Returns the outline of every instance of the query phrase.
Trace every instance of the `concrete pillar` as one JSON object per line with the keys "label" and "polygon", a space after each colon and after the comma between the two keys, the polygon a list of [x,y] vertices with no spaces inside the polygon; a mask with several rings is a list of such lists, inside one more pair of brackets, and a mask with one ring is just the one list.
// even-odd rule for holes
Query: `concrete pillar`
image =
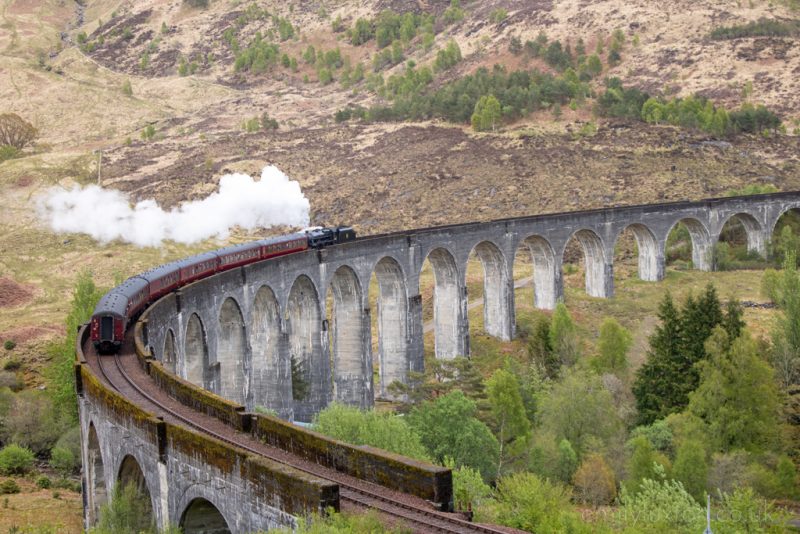
{"label": "concrete pillar", "polygon": [[501,251],[493,244],[487,241],[480,243],[475,247],[475,251],[482,264],[484,276],[483,306],[484,314],[484,329],[487,334],[506,341],[510,340],[513,335],[513,313],[509,313],[509,302],[513,311],[513,284],[509,284],[510,278],[508,265]]}
{"label": "concrete pillar", "polygon": [[408,325],[407,354],[408,370],[415,372],[424,372],[424,325],[422,315],[422,297],[418,292],[419,288],[416,287],[417,294],[409,296],[408,301]]}

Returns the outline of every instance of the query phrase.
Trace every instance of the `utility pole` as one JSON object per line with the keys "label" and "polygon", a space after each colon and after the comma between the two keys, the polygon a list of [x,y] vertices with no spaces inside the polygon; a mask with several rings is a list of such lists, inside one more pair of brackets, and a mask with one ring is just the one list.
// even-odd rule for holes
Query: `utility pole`
{"label": "utility pole", "polygon": [[98,156],[97,165],[97,185],[100,186],[101,182],[101,169],[102,155],[102,151],[103,150],[99,149],[96,151]]}

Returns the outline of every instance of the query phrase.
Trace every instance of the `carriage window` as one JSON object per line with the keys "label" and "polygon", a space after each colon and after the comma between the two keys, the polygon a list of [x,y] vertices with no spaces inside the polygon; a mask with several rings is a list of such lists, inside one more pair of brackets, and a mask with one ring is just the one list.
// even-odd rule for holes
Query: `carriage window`
{"label": "carriage window", "polygon": [[112,339],[113,335],[113,317],[105,316],[101,318],[101,339]]}

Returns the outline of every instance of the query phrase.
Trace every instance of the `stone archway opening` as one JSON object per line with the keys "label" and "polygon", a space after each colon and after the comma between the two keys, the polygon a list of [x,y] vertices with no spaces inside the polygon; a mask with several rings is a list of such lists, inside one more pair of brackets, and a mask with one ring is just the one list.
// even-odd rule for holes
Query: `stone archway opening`
{"label": "stone archway opening", "polygon": [[121,495],[131,500],[128,505],[132,507],[132,515],[137,522],[137,527],[142,529],[154,525],[154,518],[151,493],[150,493],[144,473],[136,459],[131,454],[124,457],[119,469],[117,480],[119,491],[115,492],[115,499]]}
{"label": "stone archway opening", "polygon": [[465,276],[469,299],[468,310],[475,308],[481,308],[483,313],[473,314],[475,320],[470,322],[472,328],[483,332],[488,335],[504,340],[509,340],[511,336],[511,324],[510,279],[506,260],[502,252],[495,244],[488,241],[484,241],[477,244],[470,253]]}
{"label": "stone archway opening", "polygon": [[248,398],[249,389],[246,378],[249,365],[245,327],[239,304],[231,297],[225,299],[220,309],[219,318],[218,340],[216,355],[215,373],[219,387],[219,394],[225,398],[238,403],[245,403]]}
{"label": "stone archway opening", "polygon": [[623,281],[635,277],[643,281],[658,281],[664,278],[663,261],[660,261],[658,244],[652,231],[645,224],[635,223],[628,226],[618,235],[615,243],[613,263],[615,280]]}
{"label": "stone archway opening", "polygon": [[768,250],[770,259],[779,266],[783,266],[787,253],[793,251],[798,259],[798,264],[800,264],[800,207],[797,208],[791,208],[782,213],[776,221],[772,231],[772,236]]}
{"label": "stone archway opening", "polygon": [[760,265],[766,257],[766,246],[765,233],[761,223],[752,216],[746,213],[739,213],[728,218],[721,230],[717,241],[714,245],[713,266],[715,270],[730,270],[740,268],[755,267]]}
{"label": "stone archway opening", "polygon": [[166,369],[173,373],[176,371],[176,361],[175,338],[173,331],[170,328],[166,333],[162,355],[162,363]]}
{"label": "stone archway opening", "polygon": [[210,378],[208,374],[209,358],[205,330],[201,320],[197,314],[192,314],[187,324],[184,345],[184,378],[192,383],[210,390]]}
{"label": "stone archway opening", "polygon": [[461,303],[462,297],[457,266],[453,255],[444,248],[437,248],[429,252],[420,273],[420,293],[422,297],[423,311],[424,332],[433,332],[434,352],[436,359],[450,359],[460,356],[465,356],[465,348],[459,338],[461,327]]}
{"label": "stone archway opening", "polygon": [[516,251],[514,263],[515,295],[515,303],[522,302],[530,302],[535,308],[550,310],[555,308],[556,302],[560,298],[557,277],[555,254],[553,248],[549,242],[542,236],[533,235],[528,237],[521,242]]}
{"label": "stone archway opening", "polygon": [[680,269],[687,269],[692,268],[704,271],[712,271],[713,248],[708,230],[698,219],[686,218],[675,223],[668,235],[664,254],[666,263]]}
{"label": "stone archway opening", "polygon": [[562,253],[562,268],[564,276],[564,283],[566,287],[578,287],[583,286],[587,295],[594,297],[609,297],[614,289],[606,287],[605,270],[606,261],[603,243],[600,237],[593,230],[582,229],[573,233],[569,240],[566,244]]}
{"label": "stone archway opening", "polygon": [[101,507],[108,503],[108,494],[106,485],[104,464],[98,437],[94,424],[90,423],[88,432],[87,445],[87,454],[86,481],[89,491],[87,497],[88,522],[92,526],[98,521]]}
{"label": "stone archway opening", "polygon": [[406,384],[410,367],[408,351],[408,297],[405,277],[399,264],[393,258],[385,257],[376,264],[370,279],[369,298],[372,326],[372,352],[374,360],[373,365],[378,374],[373,376],[375,397],[394,401],[397,397],[390,392],[390,385],[395,382]]}
{"label": "stone archway opening", "polygon": [[331,368],[333,372],[333,396],[337,402],[365,408],[371,405],[373,400],[372,387],[370,345],[367,336],[367,328],[368,324],[363,302],[361,285],[355,272],[347,266],[342,266],[336,270],[330,282],[326,298]]}
{"label": "stone archway opening", "polygon": [[314,415],[326,405],[331,386],[329,363],[325,361],[322,344],[323,327],[320,314],[319,296],[314,283],[306,275],[301,275],[295,281],[290,291],[286,313],[286,322],[289,339],[290,368],[295,420],[310,422]]}
{"label": "stone archway opening", "polygon": [[263,285],[257,292],[254,301],[250,332],[250,342],[252,357],[252,402],[255,407],[261,407],[281,413],[288,408],[285,397],[288,390],[285,386],[291,378],[290,361],[281,355],[280,310],[277,299],[272,289]]}
{"label": "stone archway opening", "polygon": [[196,498],[190,502],[186,509],[183,513],[179,524],[184,534],[230,534],[231,531],[225,519],[217,507],[207,500],[203,498]]}

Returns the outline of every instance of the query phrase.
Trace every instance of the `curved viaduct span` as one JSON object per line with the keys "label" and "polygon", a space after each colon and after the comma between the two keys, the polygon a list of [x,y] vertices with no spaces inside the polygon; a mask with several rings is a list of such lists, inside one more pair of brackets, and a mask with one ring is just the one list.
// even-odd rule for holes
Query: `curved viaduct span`
{"label": "curved viaduct span", "polygon": [[[474,251],[484,267],[484,328],[488,334],[507,340],[515,335],[513,266],[517,249],[528,250],[534,264],[534,306],[549,310],[564,296],[561,271],[565,247],[573,235],[583,248],[586,266],[586,292],[595,297],[613,297],[613,251],[620,234],[630,229],[637,240],[639,277],[654,282],[664,278],[666,236],[681,222],[691,235],[693,264],[697,269],[712,270],[711,251],[727,221],[736,218],[746,230],[749,250],[764,254],[778,218],[786,211],[800,207],[800,192],[794,192],[581,211],[430,228],[360,238],[353,242],[256,263],[200,280],[158,300],[141,315],[119,357],[98,357],[82,334],[76,364],[83,443],[86,522],[91,525],[116,482],[133,481],[149,498],[157,524],[179,523],[189,532],[246,532],[295,523],[296,518],[325,507],[376,507],[384,514],[400,517],[419,531],[469,532],[494,530],[462,522],[443,512],[453,508],[450,471],[368,448],[347,446],[282,421],[308,421],[332,400],[361,407],[372,406],[375,396],[391,397],[386,386],[423,369],[423,325],[419,278],[426,258],[434,269],[435,357],[449,358],[470,353],[465,272],[469,255]],[[379,282],[377,303],[379,391],[375,391],[368,289],[373,272]],[[332,310],[325,309],[329,288],[334,296]],[[279,416],[263,415],[262,407]]]}

